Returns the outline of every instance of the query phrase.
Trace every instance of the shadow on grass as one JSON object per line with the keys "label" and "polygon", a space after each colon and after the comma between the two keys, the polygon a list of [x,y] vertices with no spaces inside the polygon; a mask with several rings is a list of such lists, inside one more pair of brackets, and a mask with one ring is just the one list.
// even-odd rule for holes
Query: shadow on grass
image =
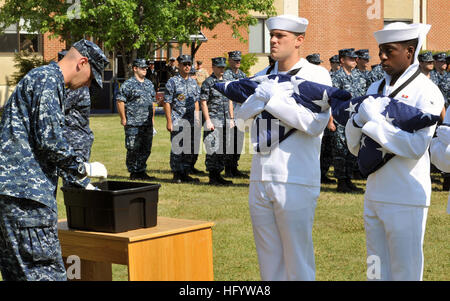
{"label": "shadow on grass", "polygon": [[[109,175],[107,180],[124,180],[132,182],[138,182],[159,183],[165,183],[174,184],[171,179],[164,178],[160,178],[156,177],[156,179],[151,181],[137,180],[132,180],[128,177],[116,175]],[[206,181],[207,182],[189,183],[181,183],[177,185],[187,184],[190,185],[202,186],[223,187],[247,187],[250,185],[247,183],[234,183],[231,185],[211,185]]]}

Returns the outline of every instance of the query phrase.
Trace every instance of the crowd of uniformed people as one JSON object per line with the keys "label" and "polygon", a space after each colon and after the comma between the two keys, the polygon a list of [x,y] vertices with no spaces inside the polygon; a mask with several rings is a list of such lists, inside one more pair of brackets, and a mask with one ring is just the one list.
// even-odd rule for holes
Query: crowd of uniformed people
{"label": "crowd of uniformed people", "polygon": [[[19,83],[5,106],[0,125],[0,267],[3,280],[67,280],[57,233],[56,190],[59,176],[63,178],[64,184],[91,189],[98,189],[90,183],[89,177],[107,177],[107,169],[100,162],[89,162],[93,134],[89,127],[90,101],[87,87],[92,81],[102,86],[101,74],[109,61],[99,47],[90,41],[79,40],[58,61],[32,70]],[[183,54],[176,58],[170,58],[166,68],[169,79],[165,82],[162,103],[171,140],[170,163],[174,183],[198,183],[199,179],[191,176],[200,173],[195,167],[200,147],[202,126],[206,156],[205,163],[210,185],[231,185],[232,181],[223,178],[222,171],[226,177],[249,177],[238,168],[244,133],[236,127],[234,114],[240,106],[215,89],[214,84],[243,78],[248,76],[240,70],[241,50],[228,52],[228,57],[212,57],[212,73],[206,71],[198,60],[194,71],[192,56]],[[290,143],[285,143],[288,153],[277,147],[269,154],[256,154],[252,170],[253,178],[250,185],[249,203],[262,276],[262,280],[315,279],[315,269],[311,233],[313,216],[320,187],[317,171],[317,185],[309,183],[311,170],[302,170],[301,165],[319,166],[307,157],[308,153],[299,151],[299,145],[320,148],[320,137],[296,132]],[[267,67],[258,74],[276,74],[287,71],[309,80],[347,90],[354,97],[365,95],[372,84],[382,78],[389,78],[377,64],[368,69],[370,58],[368,49],[342,49],[330,59],[330,74],[322,67],[314,66],[322,63],[319,53],[307,56],[308,63],[299,57],[298,46],[303,42],[308,20],[287,15],[271,18],[267,25],[275,45]],[[145,172],[153,143],[156,94],[161,87],[154,70],[154,62],[138,57],[132,62],[133,75],[120,86],[116,100],[121,124],[125,130],[126,165],[132,180],[150,181],[156,179]],[[350,180],[361,177],[346,138],[346,130],[361,131],[354,115],[352,124],[342,125],[337,123],[328,112],[321,112],[323,127],[328,120],[322,141],[320,164],[322,184],[335,182],[326,175],[333,164],[338,192],[363,191]],[[450,74],[448,70],[448,56],[444,53],[423,52],[419,57],[420,69],[441,91],[447,107],[449,100]],[[391,38],[384,30],[377,32],[380,45],[399,44],[406,50],[399,55],[412,66],[411,53],[417,49],[402,42],[404,36],[421,37],[419,29],[403,24],[395,24]],[[256,92],[270,110],[275,86],[268,90]],[[421,263],[416,271],[398,279],[421,279],[423,267]],[[415,86],[417,97],[430,93],[439,94],[437,88],[431,87],[431,92]],[[375,219],[369,214],[373,208],[368,206],[365,210],[366,223]],[[300,110],[296,104],[292,106],[285,97],[281,101],[293,111]],[[266,205],[270,197],[275,197],[277,205],[269,209]],[[422,239],[415,237],[414,242],[420,249],[423,243],[423,228]],[[368,205],[378,207],[376,199],[365,199]],[[422,256],[420,252],[408,259],[411,263]],[[280,245],[293,248],[282,255]],[[297,178],[289,178],[288,174],[294,167]],[[296,112],[284,112],[289,121]],[[442,95],[437,104],[430,103],[440,110]],[[291,155],[297,155],[301,160],[290,161]],[[296,266],[292,267],[282,260],[291,260]],[[402,175],[406,169],[411,166],[403,162]],[[371,192],[381,190],[372,183]],[[295,202],[300,195],[305,202]],[[396,76],[408,73],[402,69]],[[366,115],[375,114],[382,113],[366,111]],[[265,243],[268,236],[274,244]],[[400,241],[402,254],[406,247]],[[386,51],[379,46],[384,57]],[[367,225],[378,229],[380,225]],[[403,182],[412,184],[409,178]],[[389,236],[386,240],[397,240]],[[403,261],[395,257],[392,261]]]}

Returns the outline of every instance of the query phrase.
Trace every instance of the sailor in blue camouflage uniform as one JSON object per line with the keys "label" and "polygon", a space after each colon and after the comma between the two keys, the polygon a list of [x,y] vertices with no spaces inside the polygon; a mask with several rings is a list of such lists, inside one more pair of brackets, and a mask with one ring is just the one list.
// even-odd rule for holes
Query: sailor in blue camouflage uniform
{"label": "sailor in blue camouflage uniform", "polygon": [[[356,157],[351,154],[347,147],[345,135],[345,125],[341,125],[335,121],[336,126],[336,130],[333,134],[334,139],[333,158],[334,173],[338,181],[337,192],[343,192],[362,191],[362,189],[353,184],[351,180],[354,176],[354,173],[358,170]],[[355,53],[353,48],[339,50],[339,57],[341,65],[341,69],[334,73],[332,77],[332,82],[334,87],[345,90],[351,93],[352,97],[356,97],[364,95],[368,88],[366,79],[361,76],[359,72],[355,70],[357,56]]]}
{"label": "sailor in blue camouflage uniform", "polygon": [[[88,162],[90,158],[91,149],[94,139],[94,135],[89,125],[89,121],[91,102],[89,90],[89,87],[85,86],[75,90],[66,89],[66,95],[64,107],[65,123],[63,135],[64,137],[74,150],[84,161]],[[63,182],[63,186],[79,186],[78,179],[72,175],[61,171],[61,175]],[[58,62],[66,55],[67,51],[62,51],[58,53]]]}
{"label": "sailor in blue camouflage uniform", "polygon": [[446,106],[448,106],[449,84],[450,79],[449,78],[448,72],[446,72],[447,64],[446,60],[447,56],[445,52],[441,52],[433,55],[433,58],[435,62],[435,69],[430,72],[430,78],[439,88],[444,96]]}
{"label": "sailor in blue camouflage uniform", "polygon": [[117,106],[120,119],[125,131],[125,146],[127,150],[126,157],[126,166],[132,180],[154,180],[155,178],[150,176],[146,173],[147,161],[151,153],[153,134],[154,115],[155,109],[153,105],[155,98],[156,92],[151,81],[145,77],[147,72],[148,65],[146,60],[142,58],[138,58],[133,61],[133,69],[134,75],[123,83],[120,88],[117,98]]}
{"label": "sailor in blue camouflage uniform", "polygon": [[368,49],[360,49],[354,52],[357,56],[357,65],[355,69],[355,72],[360,74],[360,76],[364,78],[366,81],[366,91],[372,83],[373,81],[372,82],[373,79],[371,75],[371,71],[368,69],[370,58]]}
{"label": "sailor in blue camouflage uniform", "polygon": [[[225,176],[229,177],[248,178],[248,175],[245,174],[238,170],[238,163],[243,148],[244,138],[245,133],[241,131],[236,126],[230,130],[230,134],[228,137],[228,151],[225,157]],[[229,57],[228,61],[230,66],[224,73],[223,78],[227,81],[239,80],[248,76],[240,69],[241,58],[242,60],[241,51],[232,51],[227,53]],[[233,112],[240,108],[240,104],[233,102]]]}
{"label": "sailor in blue camouflage uniform", "polygon": [[233,105],[231,100],[227,99],[224,95],[214,88],[214,84],[220,82],[225,82],[223,76],[226,65],[226,57],[217,57],[212,59],[212,63],[213,71],[212,75],[205,80],[202,85],[200,98],[202,111],[205,120],[204,127],[204,137],[203,139],[206,151],[206,157],[205,162],[206,168],[209,173],[209,184],[214,185],[229,185],[233,182],[223,179],[220,174],[224,169],[225,160],[226,138],[227,133],[230,132],[229,128],[234,127]]}
{"label": "sailor in blue camouflage uniform", "polygon": [[[321,177],[321,184],[334,184],[337,182],[334,180],[329,178],[327,174],[330,168],[333,163],[334,133],[336,130],[336,126],[333,119],[332,115],[330,118],[326,128],[325,128],[321,143],[320,161]],[[330,76],[332,77],[334,73],[340,69],[340,63],[338,54],[333,56],[329,58],[331,68],[330,71]]]}
{"label": "sailor in blue camouflage uniform", "polygon": [[330,75],[332,75],[332,74],[340,69],[340,65],[339,56],[337,55],[333,55],[333,56],[329,58],[330,66],[331,67],[330,71]]}
{"label": "sailor in blue camouflage uniform", "polygon": [[384,78],[384,72],[382,67],[381,64],[376,64],[378,65],[373,65],[370,74],[371,81],[372,83],[382,79]]}
{"label": "sailor in blue camouflage uniform", "polygon": [[[447,55],[444,51],[433,55],[433,58],[435,62],[435,69],[430,72],[430,79],[438,86],[442,93],[444,97],[445,103],[445,108],[449,107],[450,95],[450,76],[448,72],[446,72],[447,66]],[[450,173],[442,173],[443,177],[443,191],[448,191],[450,187]]]}
{"label": "sailor in blue camouflage uniform", "polygon": [[166,91],[164,101],[164,107],[167,123],[167,129],[170,133],[171,141],[170,166],[173,173],[173,183],[185,183],[199,182],[199,179],[189,176],[193,165],[194,156],[198,151],[198,144],[195,143],[197,136],[201,134],[199,115],[199,103],[200,89],[195,79],[191,78],[189,74],[192,67],[192,59],[190,55],[183,54],[177,58],[178,64],[178,74],[170,78],[166,84]]}
{"label": "sailor in blue camouflage uniform", "polygon": [[429,78],[431,79],[431,73],[434,69],[434,61],[433,56],[431,51],[427,51],[423,52],[418,55],[419,65],[421,72]]}
{"label": "sailor in blue camouflage uniform", "polygon": [[[89,176],[106,176],[106,169],[100,162],[86,163],[72,148],[63,136],[65,85],[74,90],[90,84],[93,78],[101,86],[101,74],[108,61],[106,57],[97,45],[87,40],[82,40],[75,43],[61,61],[33,69],[19,82],[5,106],[0,125],[0,269],[4,280],[67,280],[66,273],[61,254],[61,250],[57,231],[57,212],[56,193],[59,170],[80,179]],[[88,187],[90,181],[86,179],[79,182]]]}

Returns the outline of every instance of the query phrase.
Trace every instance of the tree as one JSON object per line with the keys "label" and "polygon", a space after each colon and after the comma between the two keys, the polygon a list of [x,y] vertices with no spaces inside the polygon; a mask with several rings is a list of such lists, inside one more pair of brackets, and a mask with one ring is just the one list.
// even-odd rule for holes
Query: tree
{"label": "tree", "polygon": [[255,12],[269,16],[274,14],[273,0],[126,0],[68,0],[64,1],[60,0],[5,0],[4,6],[0,8],[0,31],[10,25],[19,23],[20,19],[27,20],[26,25],[29,30],[38,31],[42,33],[50,32],[64,40],[70,43],[83,37],[93,37],[102,42],[105,48],[121,54],[125,66],[129,65],[132,60],[136,58],[138,48],[151,46],[150,52],[165,45],[171,40],[175,39],[180,43],[188,43],[190,34],[196,33],[205,28],[211,30],[217,25],[223,23],[230,25],[235,36],[243,40],[238,29],[256,23],[256,18],[252,16],[250,12]]}

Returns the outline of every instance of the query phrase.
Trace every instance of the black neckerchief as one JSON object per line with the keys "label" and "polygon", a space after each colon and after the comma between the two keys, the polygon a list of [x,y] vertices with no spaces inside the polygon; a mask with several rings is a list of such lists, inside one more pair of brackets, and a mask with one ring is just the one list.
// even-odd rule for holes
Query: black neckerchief
{"label": "black neckerchief", "polygon": [[[397,94],[414,80],[421,72],[419,67],[413,75],[399,87],[394,91],[387,96],[393,98],[397,95]],[[382,94],[384,87],[386,83],[385,79],[383,79],[378,88],[378,94]]]}

